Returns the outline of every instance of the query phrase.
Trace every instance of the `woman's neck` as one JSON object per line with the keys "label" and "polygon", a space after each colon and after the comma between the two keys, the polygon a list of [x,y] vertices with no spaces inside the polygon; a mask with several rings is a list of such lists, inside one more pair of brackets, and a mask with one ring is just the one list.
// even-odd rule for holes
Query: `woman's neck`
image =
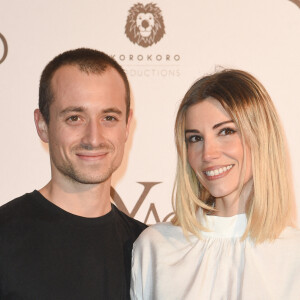
{"label": "woman's neck", "polygon": [[240,194],[238,190],[235,192],[230,194],[230,195],[220,198],[216,198],[215,201],[215,207],[216,211],[213,215],[226,217],[230,217],[239,214],[245,213],[248,200],[250,197],[251,193],[253,189],[253,179],[250,179],[243,187],[243,188]]}

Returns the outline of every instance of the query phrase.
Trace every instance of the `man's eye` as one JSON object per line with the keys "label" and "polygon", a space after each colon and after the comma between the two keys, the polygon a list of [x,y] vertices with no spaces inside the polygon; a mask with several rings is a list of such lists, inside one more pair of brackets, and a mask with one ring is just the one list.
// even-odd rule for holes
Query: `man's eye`
{"label": "man's eye", "polygon": [[195,143],[203,140],[204,139],[200,136],[196,135],[193,135],[189,137],[188,136],[187,141],[190,143]]}
{"label": "man's eye", "polygon": [[79,120],[79,116],[75,115],[74,116],[70,116],[67,120],[73,122],[77,122]]}
{"label": "man's eye", "polygon": [[106,116],[105,119],[107,121],[116,121],[117,120],[116,117],[112,116]]}
{"label": "man's eye", "polygon": [[226,135],[230,135],[236,133],[236,130],[235,130],[231,128],[226,128],[222,129],[219,133],[219,135],[226,136]]}

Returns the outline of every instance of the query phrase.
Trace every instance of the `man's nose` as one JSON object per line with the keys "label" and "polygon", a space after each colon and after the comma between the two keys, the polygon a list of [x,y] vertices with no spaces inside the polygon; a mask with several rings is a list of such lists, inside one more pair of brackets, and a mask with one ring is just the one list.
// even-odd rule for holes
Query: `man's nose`
{"label": "man's nose", "polygon": [[99,120],[90,120],[85,129],[84,134],[82,138],[82,143],[91,147],[92,148],[96,148],[103,143],[104,139],[103,132],[103,128],[102,128],[100,123]]}

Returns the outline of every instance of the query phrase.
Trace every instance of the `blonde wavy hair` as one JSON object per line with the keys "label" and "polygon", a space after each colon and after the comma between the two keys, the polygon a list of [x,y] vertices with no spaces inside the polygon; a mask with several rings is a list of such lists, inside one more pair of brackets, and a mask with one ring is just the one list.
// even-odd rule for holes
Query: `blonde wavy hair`
{"label": "blonde wavy hair", "polygon": [[248,144],[251,150],[253,181],[253,187],[247,205],[246,212],[248,221],[246,229],[242,239],[244,239],[249,235],[256,244],[267,240],[271,241],[277,238],[286,226],[294,226],[295,213],[294,199],[289,160],[286,147],[286,142],[277,112],[271,99],[266,90],[258,80],[248,73],[240,70],[227,69],[204,77],[193,84],[184,97],[178,111],[175,124],[175,137],[178,156],[177,171],[173,193],[173,203],[175,215],[172,221],[174,225],[181,226],[185,235],[193,234],[201,238],[200,230],[208,231],[197,217],[197,210],[202,210],[204,215],[215,210],[211,204],[214,199],[200,183],[187,158],[187,147],[185,135],[186,111],[190,106],[200,102],[207,98],[212,97],[219,101],[235,123],[240,132],[243,145]]}

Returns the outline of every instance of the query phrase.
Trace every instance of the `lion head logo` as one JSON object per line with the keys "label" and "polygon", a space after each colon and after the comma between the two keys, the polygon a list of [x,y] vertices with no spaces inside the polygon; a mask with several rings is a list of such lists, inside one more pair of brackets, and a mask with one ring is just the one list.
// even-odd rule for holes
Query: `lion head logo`
{"label": "lion head logo", "polygon": [[159,9],[155,3],[149,3],[145,5],[138,3],[130,8],[125,28],[125,32],[130,41],[139,45],[143,47],[147,47],[161,40],[161,39],[165,33],[165,28],[163,19],[160,8]]}

